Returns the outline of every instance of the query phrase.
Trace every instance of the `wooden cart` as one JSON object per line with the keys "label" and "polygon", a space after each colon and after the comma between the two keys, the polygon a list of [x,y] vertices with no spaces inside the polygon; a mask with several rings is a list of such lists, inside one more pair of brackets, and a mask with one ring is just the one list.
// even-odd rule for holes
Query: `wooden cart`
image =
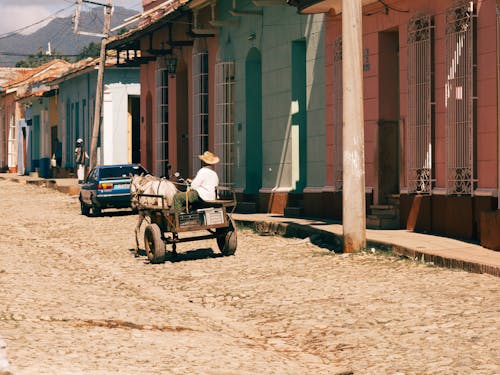
{"label": "wooden cart", "polygon": [[[229,199],[204,202],[203,206],[180,213],[172,213],[166,204],[164,197],[150,194],[139,194],[139,202],[142,197],[156,198],[163,203],[159,206],[139,206],[139,213],[150,219],[150,224],[146,226],[144,235],[145,249],[150,263],[163,263],[170,256],[176,254],[177,243],[210,239],[215,239],[219,249],[224,256],[234,255],[237,247],[236,225],[230,216],[236,205],[235,193],[226,188],[218,188],[219,193],[223,191],[226,198],[229,191],[233,199]],[[206,235],[190,235],[190,232],[199,232],[208,231]],[[166,249],[169,245],[173,246],[171,252]]]}

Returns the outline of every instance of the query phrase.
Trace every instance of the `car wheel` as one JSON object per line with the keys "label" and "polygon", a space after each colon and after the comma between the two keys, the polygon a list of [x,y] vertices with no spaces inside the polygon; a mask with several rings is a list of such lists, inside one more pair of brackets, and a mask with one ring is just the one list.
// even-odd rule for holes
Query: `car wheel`
{"label": "car wheel", "polygon": [[101,216],[102,212],[102,211],[101,207],[97,206],[96,204],[92,204],[92,210],[93,216],[97,217]]}
{"label": "car wheel", "polygon": [[80,195],[80,202],[81,214],[87,216],[90,214],[90,207],[85,204]]}

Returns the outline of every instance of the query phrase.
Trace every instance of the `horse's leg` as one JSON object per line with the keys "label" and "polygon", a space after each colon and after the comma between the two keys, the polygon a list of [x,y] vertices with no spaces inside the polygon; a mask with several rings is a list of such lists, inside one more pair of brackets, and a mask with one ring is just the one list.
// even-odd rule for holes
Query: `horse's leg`
{"label": "horse's leg", "polygon": [[139,211],[138,218],[138,222],[135,228],[135,235],[136,243],[134,256],[137,257],[139,256],[139,234],[142,223],[144,221],[145,217],[144,213]]}

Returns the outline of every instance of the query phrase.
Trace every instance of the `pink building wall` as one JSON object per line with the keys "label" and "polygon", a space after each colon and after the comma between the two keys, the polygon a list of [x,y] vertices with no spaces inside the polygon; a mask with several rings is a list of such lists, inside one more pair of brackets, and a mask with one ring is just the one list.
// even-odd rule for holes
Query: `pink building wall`
{"label": "pink building wall", "polygon": [[[368,50],[368,56],[370,67],[364,74],[365,148],[366,178],[366,187],[372,187],[377,185],[377,166],[378,144],[377,120],[381,118],[379,94],[385,83],[379,81],[379,33],[386,31],[399,31],[399,91],[401,130],[405,130],[407,111],[407,94],[406,27],[410,18],[418,13],[429,14],[433,16],[435,28],[434,32],[435,112],[435,187],[446,187],[445,174],[446,149],[445,128],[445,95],[444,91],[446,75],[445,56],[445,11],[453,2],[449,0],[415,1],[388,1],[392,7],[410,12],[406,13],[390,10],[386,15],[381,4],[376,4],[364,8],[364,14],[377,13],[370,16],[363,16],[363,48]],[[475,146],[477,153],[478,189],[495,189],[497,185],[498,142],[497,107],[496,87],[497,83],[496,56],[497,51],[496,36],[496,4],[494,0],[477,0],[477,91],[478,95],[477,106],[477,142]],[[333,43],[341,33],[341,16],[326,15],[325,20],[325,41],[326,113],[325,117],[326,129],[326,185],[333,185],[333,114],[335,110],[333,106]],[[401,168],[401,187],[404,187],[404,168]],[[404,152],[401,156],[404,164]]]}
{"label": "pink building wall", "polygon": [[[174,47],[174,53],[178,60],[178,71],[182,70],[185,80],[178,84],[177,75],[169,78],[169,127],[168,131],[169,147],[169,162],[175,170],[181,162],[180,158],[188,160],[189,170],[193,173],[191,164],[192,146],[190,141],[188,149],[180,149],[179,137],[184,130],[185,124],[180,125],[179,121],[185,121],[187,125],[187,132],[191,132],[193,122],[193,106],[192,99],[193,95],[192,78],[192,56],[193,46]],[[146,64],[141,65],[140,72],[141,94],[140,102],[141,122],[141,161],[152,173],[156,173],[155,167],[156,143],[156,124],[157,120],[156,105],[156,82],[155,75],[156,61],[151,61]],[[215,108],[215,99],[213,94],[215,90],[215,65],[218,48],[218,38],[215,36],[206,38],[208,52],[209,98],[208,108]],[[153,49],[169,48],[161,42],[167,42],[169,38],[167,25],[153,32],[151,45]],[[214,145],[215,112],[210,109],[209,114],[209,146],[213,151]],[[173,40],[186,40],[186,25],[181,23],[176,30],[174,26],[173,35]],[[147,51],[150,47],[150,40],[148,35],[141,39],[141,49],[147,57]],[[209,8],[204,8],[200,15],[200,22],[209,17]],[[157,5],[158,2],[143,0],[143,6],[146,11],[149,3]],[[177,97],[177,92],[185,92],[187,97]],[[151,109],[149,114],[148,107],[148,96],[151,102]],[[178,116],[178,112],[187,112],[187,116]],[[178,85],[187,85],[180,91]],[[149,130],[147,124],[152,124]]]}

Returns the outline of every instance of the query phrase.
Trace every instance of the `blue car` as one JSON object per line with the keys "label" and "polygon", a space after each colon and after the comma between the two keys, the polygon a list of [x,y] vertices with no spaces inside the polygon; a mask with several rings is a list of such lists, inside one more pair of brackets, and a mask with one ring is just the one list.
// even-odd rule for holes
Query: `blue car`
{"label": "blue car", "polygon": [[86,179],[81,185],[79,198],[82,215],[89,215],[91,210],[93,215],[97,216],[101,215],[103,209],[110,208],[126,208],[130,207],[130,174],[137,175],[148,173],[146,169],[139,164],[122,164],[118,165],[107,165],[97,166],[91,170]]}

